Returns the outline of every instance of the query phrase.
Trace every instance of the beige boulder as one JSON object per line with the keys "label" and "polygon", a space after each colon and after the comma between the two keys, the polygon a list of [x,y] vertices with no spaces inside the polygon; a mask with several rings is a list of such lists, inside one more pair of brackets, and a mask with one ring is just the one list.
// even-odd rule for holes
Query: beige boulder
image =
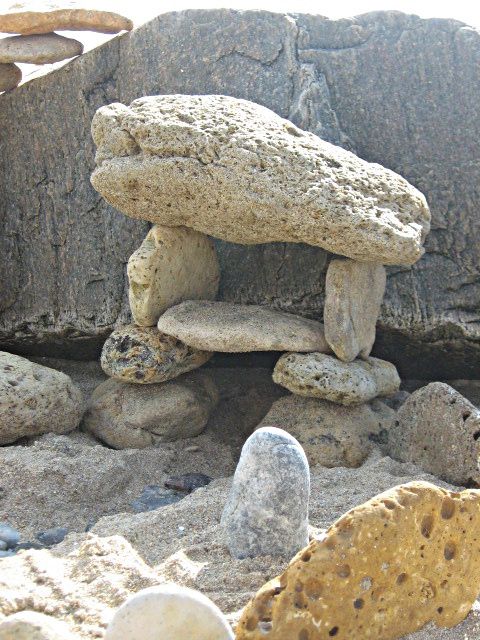
{"label": "beige boulder", "polygon": [[375,339],[377,321],[386,286],[386,272],[383,265],[347,260],[334,259],[330,262],[326,276],[326,293],[324,309],[324,323],[326,340],[338,358],[346,362],[352,362],[356,357],[366,358],[370,355]]}
{"label": "beige boulder", "polygon": [[83,44],[76,40],[64,37],[54,33],[25,36],[14,36],[0,39],[0,63],[9,63],[16,62],[36,64],[46,64],[60,61],[80,55],[83,51]]}
{"label": "beige boulder", "polygon": [[83,398],[81,392],[66,374],[37,364],[19,356],[0,351],[0,445],[11,443],[22,437],[39,435],[45,433],[66,433],[78,427],[83,413]]}
{"label": "beige boulder", "polygon": [[203,372],[194,372],[172,381],[156,385],[143,385],[129,384],[110,379],[99,385],[93,394],[84,419],[84,428],[114,449],[142,448],[180,439],[194,437],[203,431],[211,414],[219,399],[217,388],[211,378]]}
{"label": "beige boulder", "polygon": [[185,227],[172,228],[159,225],[155,225],[149,232],[139,249],[129,258],[127,270],[129,281],[129,299],[132,315],[136,324],[142,326],[154,326],[163,312],[169,308],[185,300],[202,300],[215,299],[218,289],[220,275],[218,262],[213,241],[207,236]]}
{"label": "beige boulder", "polygon": [[358,467],[363,463],[376,443],[382,444],[387,440],[389,430],[395,418],[395,411],[379,400],[374,400],[369,403],[348,407],[313,398],[307,398],[292,394],[281,398],[274,402],[270,410],[258,427],[271,426],[283,429],[293,436],[302,446],[311,466],[320,465],[331,468],[340,466],[353,468]]}
{"label": "beige boulder", "polygon": [[230,242],[254,244],[278,241],[305,242],[354,259],[385,264],[412,264],[423,255],[422,245],[429,228],[430,213],[423,195],[399,175],[379,165],[366,162],[353,154],[300,129],[263,106],[228,96],[163,95],[138,99],[129,106],[115,104],[100,108],[92,121],[92,134],[97,147],[97,167],[91,178],[93,186],[112,205],[129,216],[171,226],[186,226]]}
{"label": "beige boulder", "polygon": [[177,377],[201,366],[210,359],[212,353],[198,350],[183,343],[174,337],[162,333],[155,327],[138,327],[134,325],[128,325],[113,332],[104,343],[101,355],[101,365],[104,372],[109,376],[121,381],[139,384],[149,384],[163,382]]}
{"label": "beige boulder", "polygon": [[391,457],[404,462],[412,462],[427,472],[457,485],[480,484],[480,411],[459,393],[447,384],[435,382],[415,391],[400,407],[395,421],[389,434],[388,452]]}
{"label": "beige boulder", "polygon": [[24,34],[24,35],[49,33],[57,30],[82,31],[93,31],[103,33],[117,33],[123,30],[130,30],[134,27],[132,21],[116,13],[84,8],[80,3],[69,1],[59,2],[44,0],[29,0],[25,2],[14,2],[7,10],[3,10],[0,14],[0,32]]}
{"label": "beige boulder", "polygon": [[160,331],[173,336],[189,345],[198,349],[219,352],[286,351],[292,350],[302,352],[330,350],[324,338],[323,325],[317,321],[255,305],[244,305],[225,302],[199,301],[186,301],[168,310],[159,318],[158,325]]}
{"label": "beige boulder", "polygon": [[29,610],[25,610],[8,616],[0,623],[0,640],[77,640],[79,636],[73,636],[68,627],[64,622],[38,612]]}
{"label": "beige boulder", "polygon": [[367,402],[379,396],[387,396],[399,391],[400,379],[394,364],[372,357],[364,361],[360,359],[350,363],[345,363],[331,356],[320,353],[301,354],[296,352],[282,355],[274,368],[273,381],[294,393],[302,396],[319,398],[343,405],[355,405]]}
{"label": "beige boulder", "polygon": [[0,63],[0,91],[7,91],[12,89],[16,87],[20,82],[22,78],[22,73],[19,67],[14,64],[6,64]]}
{"label": "beige boulder", "polygon": [[390,489],[348,512],[330,527],[322,539],[313,541],[295,556],[283,574],[264,585],[245,608],[236,631],[236,640],[329,640],[333,637],[343,640],[393,640],[420,629],[431,621],[438,627],[453,627],[467,616],[480,590],[480,543],[478,537],[480,522],[480,492],[471,490],[455,493],[425,482],[412,482]]}

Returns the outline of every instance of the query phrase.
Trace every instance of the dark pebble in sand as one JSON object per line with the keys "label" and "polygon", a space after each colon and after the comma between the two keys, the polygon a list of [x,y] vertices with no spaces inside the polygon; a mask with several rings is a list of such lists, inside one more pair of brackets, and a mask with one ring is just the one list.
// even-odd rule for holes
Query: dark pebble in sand
{"label": "dark pebble in sand", "polygon": [[172,476],[167,479],[164,484],[166,488],[186,493],[190,493],[199,488],[208,485],[212,480],[212,478],[202,473],[188,473],[178,476]]}
{"label": "dark pebble in sand", "polygon": [[63,527],[57,527],[41,532],[36,535],[36,539],[45,546],[52,546],[58,544],[63,541],[68,532],[68,529]]}
{"label": "dark pebble in sand", "polygon": [[18,531],[5,522],[0,522],[0,540],[6,543],[7,549],[14,548],[18,543],[20,539],[20,535]]}
{"label": "dark pebble in sand", "polygon": [[136,513],[151,511],[180,501],[184,497],[175,492],[157,485],[147,485],[142,492],[139,498],[131,502],[131,506]]}
{"label": "dark pebble in sand", "polygon": [[15,551],[35,549],[36,550],[45,548],[45,545],[41,544],[40,542],[32,541],[28,541],[26,542],[20,543],[15,547]]}

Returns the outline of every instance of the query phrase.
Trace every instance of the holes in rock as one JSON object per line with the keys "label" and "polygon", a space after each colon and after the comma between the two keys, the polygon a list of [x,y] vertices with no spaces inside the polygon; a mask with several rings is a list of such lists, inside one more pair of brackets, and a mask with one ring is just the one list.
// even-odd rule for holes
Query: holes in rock
{"label": "holes in rock", "polygon": [[337,571],[337,575],[342,578],[347,578],[350,576],[351,570],[349,565],[343,565],[339,567]]}
{"label": "holes in rock", "polygon": [[480,437],[480,430],[478,431],[476,431],[473,435],[474,440],[478,440]]}
{"label": "holes in rock", "polygon": [[303,562],[307,562],[310,561],[311,557],[311,553],[308,551],[306,551],[303,555],[302,553],[301,559]]}
{"label": "holes in rock", "polygon": [[10,386],[14,387],[18,386],[18,382],[14,380],[9,380],[7,381]]}
{"label": "holes in rock", "polygon": [[453,516],[455,512],[455,503],[450,497],[446,497],[443,501],[441,511],[441,517],[444,519],[451,519]]}
{"label": "holes in rock", "polygon": [[408,578],[408,576],[406,573],[403,573],[399,574],[396,581],[398,585],[405,583]]}
{"label": "holes in rock", "polygon": [[361,598],[357,598],[359,599],[354,600],[353,605],[355,609],[362,609],[364,605],[364,600]]}
{"label": "holes in rock", "polygon": [[385,500],[384,499],[383,503],[387,509],[394,510],[396,507],[396,503],[392,500],[387,500],[389,499]]}
{"label": "holes in rock", "polygon": [[444,552],[444,556],[447,561],[451,560],[455,557],[456,551],[456,547],[454,543],[450,542],[445,545]]}
{"label": "holes in rock", "polygon": [[431,535],[433,529],[434,523],[434,518],[432,515],[428,515],[423,518],[421,525],[421,533],[425,538],[429,539]]}
{"label": "holes in rock", "polygon": [[322,594],[323,590],[322,584],[314,579],[309,579],[304,585],[304,591],[307,597],[311,600],[316,600],[320,598]]}
{"label": "holes in rock", "polygon": [[273,625],[271,621],[259,621],[258,624],[258,628],[261,634],[265,635],[271,632]]}
{"label": "holes in rock", "polygon": [[363,591],[365,591],[369,590],[372,586],[373,581],[372,580],[371,578],[367,576],[362,579],[360,583],[360,586]]}
{"label": "holes in rock", "polygon": [[329,636],[331,636],[332,637],[337,635],[339,630],[339,627],[337,626],[335,626],[329,630]]}
{"label": "holes in rock", "polygon": [[469,411],[465,411],[462,413],[462,417],[463,421],[465,421],[471,416],[471,412]]}
{"label": "holes in rock", "polygon": [[437,611],[440,615],[443,611],[443,606],[442,608],[441,606],[437,608]]}
{"label": "holes in rock", "polygon": [[302,630],[301,630],[298,636],[298,640],[309,640],[309,638],[308,631],[304,629]]}

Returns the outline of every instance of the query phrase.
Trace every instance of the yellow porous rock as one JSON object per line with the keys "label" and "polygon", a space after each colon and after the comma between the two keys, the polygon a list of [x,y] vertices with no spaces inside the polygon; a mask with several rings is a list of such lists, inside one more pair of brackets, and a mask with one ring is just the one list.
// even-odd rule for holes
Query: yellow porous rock
{"label": "yellow porous rock", "polygon": [[237,640],[358,640],[392,640],[418,630],[432,620],[438,627],[452,627],[465,618],[480,591],[480,491],[472,490],[454,493],[425,482],[412,482],[392,489],[349,511],[330,527],[322,540],[314,540],[294,557],[285,572],[262,587],[246,608],[237,628]]}

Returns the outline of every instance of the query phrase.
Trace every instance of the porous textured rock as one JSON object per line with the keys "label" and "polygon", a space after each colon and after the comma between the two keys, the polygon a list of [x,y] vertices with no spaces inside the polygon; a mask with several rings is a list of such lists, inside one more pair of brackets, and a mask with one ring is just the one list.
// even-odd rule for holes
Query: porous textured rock
{"label": "porous textured rock", "polygon": [[160,443],[199,435],[204,429],[211,413],[218,401],[218,393],[215,385],[209,376],[201,372],[194,372],[175,380],[156,385],[137,385],[124,383],[111,379],[99,385],[92,396],[91,402],[84,419],[85,428],[105,443],[116,449],[131,448],[142,448]]}
{"label": "porous textured rock", "polygon": [[134,325],[128,325],[113,332],[104,344],[101,356],[101,367],[108,376],[126,382],[144,384],[159,383],[175,378],[182,374],[197,368],[209,360],[212,354],[208,352],[198,350],[183,343],[174,337],[167,335],[152,327],[138,327]]}
{"label": "porous textured rock", "polygon": [[105,640],[156,640],[160,637],[164,640],[228,640],[235,640],[230,626],[218,607],[200,592],[173,584],[165,585],[145,589],[130,597],[116,612],[106,631]]}
{"label": "porous textured rock", "polygon": [[7,91],[16,87],[20,82],[22,77],[22,73],[19,67],[14,64],[0,64],[0,91]]}
{"label": "porous textured rock", "polygon": [[37,64],[44,64],[58,62],[79,55],[83,52],[83,44],[76,40],[64,37],[54,33],[26,36],[16,36],[0,39],[0,63],[10,63],[17,62]]}
{"label": "porous textured rock", "polygon": [[424,470],[452,483],[465,486],[473,482],[480,486],[480,411],[459,393],[447,384],[436,382],[427,385],[411,394],[398,411],[397,418],[389,432],[388,451],[393,458],[403,461],[412,462]]}
{"label": "porous textured rock", "polygon": [[173,336],[189,345],[198,349],[219,352],[284,351],[308,352],[313,351],[330,351],[324,336],[323,325],[316,321],[255,305],[240,305],[223,302],[205,301],[186,301],[168,310],[159,318],[158,325],[160,331]]}
{"label": "porous textured rock", "polygon": [[5,352],[0,352],[0,445],[13,442],[24,436],[32,436],[50,432],[57,433],[66,433],[73,430],[79,425],[83,411],[83,399],[80,391],[67,375],[32,362],[24,358]]}
{"label": "porous textured rock", "polygon": [[5,618],[0,624],[0,640],[77,640],[77,636],[73,636],[68,627],[65,623],[42,613],[30,610],[26,610],[11,615]]}
{"label": "porous textured rock", "polygon": [[301,443],[311,467],[318,464],[327,467],[359,467],[367,457],[376,443],[382,444],[388,439],[388,432],[395,417],[395,411],[378,400],[352,407],[347,407],[314,398],[306,398],[294,394],[283,397],[274,402],[269,412],[258,426],[271,425],[285,430]]}
{"label": "porous textured rock", "polygon": [[335,259],[330,262],[326,275],[324,317],[325,336],[328,343],[338,358],[346,362],[352,362],[356,357],[367,358],[370,354],[375,341],[376,326],[386,286],[386,271],[382,265],[371,264],[350,260],[341,260]]}
{"label": "porous textured rock", "polygon": [[128,262],[127,270],[129,281],[129,304],[135,324],[142,326],[154,326],[162,313],[171,307],[185,300],[201,300],[216,299],[220,277],[218,261],[213,241],[207,236],[185,227],[170,228],[156,224],[149,232],[139,249],[133,253]]}
{"label": "porous textured rock", "polygon": [[225,540],[231,554],[236,558],[254,557],[263,555],[278,556],[290,556],[295,553],[308,542],[308,512],[310,488],[310,479],[308,461],[300,444],[284,430],[272,427],[262,427],[249,437],[243,448],[233,480],[232,487],[223,513],[221,522],[225,533]]}
{"label": "porous textured rock", "polygon": [[0,32],[7,33],[15,33],[27,35],[48,33],[57,30],[68,30],[93,31],[103,33],[117,33],[123,30],[130,30],[134,27],[132,21],[116,13],[84,8],[81,4],[74,2],[45,2],[45,0],[28,0],[28,2],[14,2],[7,11],[3,11],[0,15]]}
{"label": "porous textured rock", "polygon": [[364,361],[360,359],[350,363],[345,363],[331,356],[320,353],[301,354],[296,352],[282,355],[273,369],[273,381],[285,387],[295,394],[308,397],[314,397],[345,405],[354,405],[363,403],[380,396],[387,396],[399,391],[400,379],[394,364],[372,357]]}
{"label": "porous textured rock", "polygon": [[246,608],[237,628],[237,640],[292,640],[329,640],[332,636],[339,640],[377,638],[392,640],[420,629],[430,621],[441,627],[452,627],[466,617],[480,589],[480,569],[478,531],[480,523],[480,493],[471,490],[455,493],[428,483],[416,482],[396,487],[349,511],[328,529],[323,539],[313,541],[293,558],[285,573],[263,586]]}
{"label": "porous textured rock", "polygon": [[430,213],[424,196],[403,178],[380,165],[372,164],[303,130],[260,105],[228,96],[207,96],[163,95],[136,99],[129,107],[119,104],[101,108],[92,120],[92,135],[97,148],[97,167],[92,176],[92,185],[109,203],[130,216],[170,226],[183,225],[231,242],[253,244],[278,241],[305,242],[351,258],[387,264],[414,264],[423,254],[422,245],[430,226]]}

